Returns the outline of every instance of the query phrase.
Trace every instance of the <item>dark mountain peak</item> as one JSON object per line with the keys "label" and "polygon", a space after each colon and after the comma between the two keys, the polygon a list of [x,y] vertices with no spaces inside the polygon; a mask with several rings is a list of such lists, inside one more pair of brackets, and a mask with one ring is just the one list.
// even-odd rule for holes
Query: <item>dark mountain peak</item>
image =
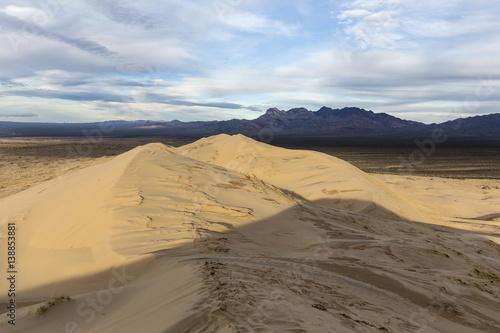
{"label": "dark mountain peak", "polygon": [[273,107],[275,108],[270,108],[266,111],[265,115],[273,115],[278,114],[283,112],[285,112],[278,109],[279,108]]}
{"label": "dark mountain peak", "polygon": [[368,113],[373,114],[373,113],[370,109],[369,111],[362,108],[354,107],[345,107],[341,109],[340,108],[339,112],[343,112],[348,113],[346,112],[355,113],[359,113],[357,114],[364,113]]}
{"label": "dark mountain peak", "polygon": [[287,111],[280,110],[277,108],[271,108],[267,110],[266,113],[260,116],[256,119],[254,120],[259,121],[269,121],[277,119],[281,119],[286,112]]}
{"label": "dark mountain peak", "polygon": [[457,118],[457,119],[444,122],[443,124],[446,124],[454,122],[460,122],[465,120],[471,122],[480,122],[495,121],[499,121],[500,119],[500,113],[492,113],[494,114],[481,115],[477,115],[466,117],[461,118]]}
{"label": "dark mountain peak", "polygon": [[303,114],[308,113],[312,113],[312,112],[305,108],[302,107],[298,108],[293,108],[287,111],[281,110],[277,108],[269,108],[263,116],[276,116],[278,115],[282,117],[286,117],[292,115]]}
{"label": "dark mountain peak", "polygon": [[304,108],[294,108],[287,111],[283,111],[276,108],[266,110],[268,112],[253,121],[259,126],[266,127],[272,126],[278,128],[287,129],[310,128],[318,128],[320,125],[320,119],[312,112]]}
{"label": "dark mountain peak", "polygon": [[333,111],[333,109],[329,107],[325,106],[321,107],[317,112],[322,111],[326,111],[330,110]]}
{"label": "dark mountain peak", "polygon": [[[222,121],[200,121],[184,122],[176,120],[168,121],[140,120],[132,121],[119,120],[104,122],[114,126],[113,135],[169,135],[183,135],[205,136],[221,133],[236,134],[240,133],[249,136],[259,136],[266,128],[279,136],[296,136],[349,137],[375,135],[429,135],[433,129],[440,128],[449,136],[460,136],[500,137],[500,114],[495,114],[475,116],[453,120],[444,123],[427,125],[419,122],[406,120],[384,113],[377,113],[356,107],[332,108],[324,106],[314,112],[304,108],[293,108],[287,111],[272,107],[259,117],[253,120],[237,119]],[[67,124],[0,122],[0,136],[84,136],[84,130],[101,129],[102,123],[71,123]]]}
{"label": "dark mountain peak", "polygon": [[329,107],[324,106],[319,109],[319,110],[315,112],[318,116],[327,115],[331,114],[335,112],[335,110]]}
{"label": "dark mountain peak", "polygon": [[494,113],[496,114],[481,115],[464,118],[460,118],[453,120],[448,121],[444,123],[437,125],[446,131],[456,132],[462,134],[471,134],[480,133],[480,135],[493,135],[497,136],[500,132],[500,113]]}
{"label": "dark mountain peak", "polygon": [[367,111],[363,109],[356,107],[345,107],[341,109],[334,109],[324,106],[314,113],[322,118],[339,117],[344,117],[354,115],[371,115],[374,113],[371,111]]}
{"label": "dark mountain peak", "polygon": [[287,113],[292,114],[308,113],[312,112],[310,111],[305,108],[301,107],[302,108],[294,108],[287,111]]}

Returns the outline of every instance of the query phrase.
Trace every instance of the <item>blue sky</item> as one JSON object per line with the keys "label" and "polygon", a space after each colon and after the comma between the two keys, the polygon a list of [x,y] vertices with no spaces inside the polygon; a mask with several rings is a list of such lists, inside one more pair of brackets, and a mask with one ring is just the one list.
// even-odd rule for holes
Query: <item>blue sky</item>
{"label": "blue sky", "polygon": [[72,0],[0,1],[0,121],[84,122],[120,119],[193,120],[221,120],[235,118],[255,119],[271,106],[286,110],[295,107],[305,107],[314,111],[324,105],[332,107],[356,106],[428,123],[474,115],[500,112],[500,2],[496,0],[463,1],[459,0],[364,0],[348,1],[276,0],[272,2],[260,0],[151,0],[142,2],[113,0]]}

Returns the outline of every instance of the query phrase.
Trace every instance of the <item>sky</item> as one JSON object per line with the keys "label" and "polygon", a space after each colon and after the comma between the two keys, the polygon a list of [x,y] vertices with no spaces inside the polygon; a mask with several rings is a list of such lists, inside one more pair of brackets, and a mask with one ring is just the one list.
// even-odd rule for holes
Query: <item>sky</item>
{"label": "sky", "polygon": [[70,0],[8,1],[0,0],[0,121],[47,122],[87,122],[111,120],[202,120],[255,119],[273,106],[283,110],[302,106],[314,112],[323,106],[335,108],[354,106],[426,123],[440,122],[455,118],[500,112],[500,0],[362,0],[348,1],[308,0],[146,0],[141,2],[114,0]]}

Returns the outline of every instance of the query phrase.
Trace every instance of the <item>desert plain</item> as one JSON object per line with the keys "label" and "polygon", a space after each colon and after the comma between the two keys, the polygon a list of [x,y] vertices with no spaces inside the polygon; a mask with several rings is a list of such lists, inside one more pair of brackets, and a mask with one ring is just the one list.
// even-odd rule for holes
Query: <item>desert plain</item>
{"label": "desert plain", "polygon": [[[419,165],[418,171],[393,173],[379,159],[346,149],[327,153],[301,149],[287,149],[265,144],[241,135],[219,135],[198,140],[174,140],[150,143],[148,139],[107,140],[105,144],[56,139],[1,139],[0,144],[0,263],[5,270],[0,285],[2,309],[1,332],[452,332],[500,332],[500,178],[495,172],[495,162],[468,159],[464,171],[449,163],[449,173],[431,163]],[[9,224],[16,226],[16,325],[9,324],[7,243]],[[482,177],[467,178],[462,174],[475,171]],[[445,159],[436,164],[446,166]]]}

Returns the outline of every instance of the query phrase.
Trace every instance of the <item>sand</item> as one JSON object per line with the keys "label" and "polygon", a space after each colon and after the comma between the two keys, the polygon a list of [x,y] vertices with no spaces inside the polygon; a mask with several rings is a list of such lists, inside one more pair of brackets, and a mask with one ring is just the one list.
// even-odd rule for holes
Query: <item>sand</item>
{"label": "sand", "polygon": [[[0,199],[0,264],[7,268],[7,223],[15,223],[17,228],[17,300],[16,325],[10,325],[5,313],[0,320],[1,332],[401,332],[500,332],[500,259],[500,180],[464,180],[367,174],[344,161],[318,152],[289,150],[260,143],[240,135],[217,135],[177,148],[158,143],[145,145],[83,169],[66,170],[57,177]],[[0,303],[7,304],[8,280],[1,278]],[[69,300],[54,300],[61,296],[69,296]]]}

